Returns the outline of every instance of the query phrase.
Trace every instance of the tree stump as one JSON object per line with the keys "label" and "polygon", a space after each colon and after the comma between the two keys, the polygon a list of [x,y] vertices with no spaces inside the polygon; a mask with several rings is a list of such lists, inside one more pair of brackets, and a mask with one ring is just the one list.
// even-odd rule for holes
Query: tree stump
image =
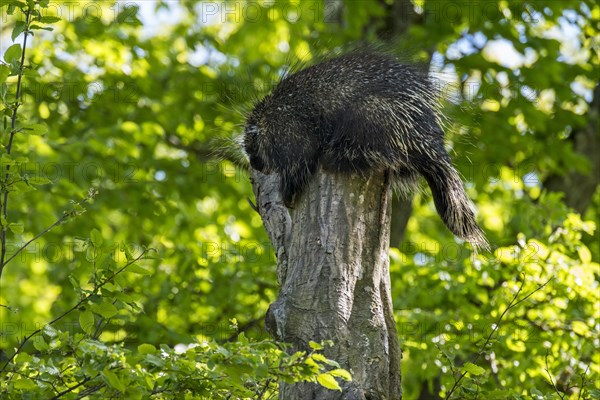
{"label": "tree stump", "polygon": [[278,340],[292,344],[293,351],[309,351],[308,341],[332,340],[335,346],[324,349],[325,356],[335,360],[352,374],[352,382],[340,381],[343,392],[329,390],[315,383],[280,384],[280,400],[326,400],[330,399],[401,400],[400,373],[401,353],[394,320],[391,299],[388,253],[391,209],[391,189],[388,173],[380,172],[367,177],[327,172],[321,169],[313,177],[309,186],[296,202],[294,209],[288,210],[283,204],[278,192],[279,178],[275,175],[265,175],[253,170],[251,175],[258,208],[277,256],[280,291],[278,298],[269,308],[266,318],[266,329]]}

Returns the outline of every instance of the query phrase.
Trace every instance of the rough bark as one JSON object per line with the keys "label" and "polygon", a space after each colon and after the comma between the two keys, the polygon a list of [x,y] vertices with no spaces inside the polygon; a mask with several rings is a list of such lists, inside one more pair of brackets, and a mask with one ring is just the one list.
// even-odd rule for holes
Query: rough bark
{"label": "rough bark", "polygon": [[282,383],[280,387],[280,399],[290,400],[327,399],[401,400],[400,365],[401,354],[392,309],[388,258],[391,205],[391,190],[387,174],[381,173],[367,178],[329,173],[321,170],[313,178],[308,188],[289,213],[282,204],[277,191],[278,179],[275,175],[267,176],[252,170],[253,185],[259,210],[278,258],[278,274],[281,290],[277,299],[271,306],[266,317],[267,330],[277,339],[292,344],[294,350],[309,350],[308,341],[332,340],[335,344],[324,352],[326,356],[335,360],[352,373],[352,382],[341,381],[342,392],[332,391],[312,383],[290,385]]}

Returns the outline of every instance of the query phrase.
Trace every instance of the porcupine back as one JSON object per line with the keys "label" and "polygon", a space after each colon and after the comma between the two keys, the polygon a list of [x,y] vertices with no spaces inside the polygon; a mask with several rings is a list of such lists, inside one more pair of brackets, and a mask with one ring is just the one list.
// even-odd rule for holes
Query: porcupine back
{"label": "porcupine back", "polygon": [[436,91],[426,74],[399,62],[389,54],[367,51],[356,51],[334,58],[285,76],[270,94],[259,102],[247,118],[244,139],[244,147],[253,168],[266,173],[278,173],[281,178],[281,193],[286,206],[292,207],[296,197],[301,194],[320,164],[327,170],[345,173],[367,174],[374,171],[391,170],[396,186],[406,189],[414,186],[419,175],[424,177],[431,189],[437,211],[446,225],[454,234],[478,247],[487,247],[487,242],[476,222],[472,204],[444,146],[443,133],[440,122]]}

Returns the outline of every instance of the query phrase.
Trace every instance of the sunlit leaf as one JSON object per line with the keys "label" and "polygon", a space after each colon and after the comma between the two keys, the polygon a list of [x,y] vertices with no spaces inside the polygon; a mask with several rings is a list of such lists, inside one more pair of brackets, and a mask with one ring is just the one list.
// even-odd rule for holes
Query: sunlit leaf
{"label": "sunlit leaf", "polygon": [[15,61],[19,61],[20,57],[21,57],[22,49],[20,44],[13,44],[8,48],[4,54],[4,59],[7,63],[11,63]]}
{"label": "sunlit leaf", "polygon": [[106,368],[100,373],[106,378],[106,379],[109,385],[115,389],[116,389],[121,392],[125,392],[126,388],[123,384],[118,376],[112,371]]}
{"label": "sunlit leaf", "polygon": [[485,373],[485,369],[469,362],[468,362],[464,364],[463,369],[467,372],[473,375],[481,375]]}
{"label": "sunlit leaf", "polygon": [[342,390],[335,378],[331,375],[327,373],[323,373],[325,374],[319,374],[317,377],[317,382],[322,386],[328,389],[341,391]]}
{"label": "sunlit leaf", "polygon": [[15,27],[14,27],[12,32],[11,37],[13,41],[25,30],[27,26],[25,22],[23,21],[18,21],[15,23]]}
{"label": "sunlit leaf", "polygon": [[82,330],[87,333],[92,335],[95,329],[95,320],[92,311],[86,309],[85,311],[79,313],[79,324]]}
{"label": "sunlit leaf", "polygon": [[100,315],[105,318],[110,318],[117,314],[118,310],[117,309],[112,303],[106,302],[101,302],[103,303],[96,304],[92,304],[90,305],[90,309],[94,312]]}

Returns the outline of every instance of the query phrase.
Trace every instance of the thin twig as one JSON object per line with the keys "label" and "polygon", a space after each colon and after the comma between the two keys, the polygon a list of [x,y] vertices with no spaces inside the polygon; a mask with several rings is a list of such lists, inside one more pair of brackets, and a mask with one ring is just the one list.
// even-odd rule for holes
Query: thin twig
{"label": "thin twig", "polygon": [[[474,364],[476,364],[480,357],[483,355],[486,348],[490,342],[492,338],[499,328],[501,322],[508,311],[527,299],[535,293],[545,287],[553,278],[553,276],[544,283],[528,294],[525,297],[518,301],[516,301],[523,288],[526,281],[525,277],[527,276],[523,275],[523,281],[520,286],[518,290],[513,297],[509,304],[499,317],[491,333],[487,336],[485,343],[481,347],[479,351],[476,356],[472,362]],[[465,370],[455,382],[453,386],[448,393],[445,398],[449,399],[452,394],[457,388],[461,380],[465,377],[468,372]]]}
{"label": "thin twig", "polygon": [[456,373],[453,360],[452,361],[449,357],[442,349],[437,342],[435,345],[438,350],[447,361],[449,364],[451,371],[452,375],[454,376]]}
{"label": "thin twig", "polygon": [[87,377],[84,380],[73,386],[59,393],[53,397],[52,396],[51,400],[55,400],[59,398],[64,395],[69,393],[81,386],[85,384],[93,378]]}
{"label": "thin twig", "polygon": [[558,389],[550,372],[548,361],[549,349],[546,350],[545,361],[545,370],[547,374],[551,384],[553,388],[557,394],[561,399],[564,399],[564,395],[561,395],[560,391]]}
{"label": "thin twig", "polygon": [[586,367],[585,371],[581,374],[581,387],[578,394],[577,400],[580,400],[585,388],[585,385],[586,381],[585,376],[587,373],[589,369],[591,362],[591,360]]}
{"label": "thin twig", "polygon": [[104,387],[107,386],[103,383],[93,387],[87,388],[78,394],[78,398],[77,396],[76,399],[81,399],[85,398],[93,393],[98,391]]}
{"label": "thin twig", "polygon": [[272,381],[271,379],[267,379],[263,388],[259,394],[258,392],[258,396],[257,399],[259,400],[263,399],[263,397],[266,393]]}
{"label": "thin twig", "polygon": [[[70,217],[74,215],[74,210],[69,212],[64,212],[63,216],[61,217],[52,224],[36,235],[22,246],[16,250],[14,254],[7,259],[4,264],[5,265],[9,263],[12,260],[26,248],[32,243],[61,223]],[[96,194],[90,193],[87,197],[78,202],[77,205],[82,205],[93,197]]]}
{"label": "thin twig", "polygon": [[[22,50],[18,76],[17,78],[16,99],[11,120],[11,129],[8,144],[6,148],[6,154],[10,155],[11,153],[13,141],[16,131],[17,112],[21,104],[20,102],[22,94],[21,89],[22,79],[24,71],[25,54],[29,32],[30,15],[32,11],[30,7],[25,13],[26,17]],[[5,264],[6,250],[7,210],[8,212],[8,196],[9,192],[6,188],[3,194],[2,207],[2,215],[4,219],[4,223],[1,228],[0,237],[0,281]],[[5,182],[8,182],[10,169],[10,164],[6,165]]]}
{"label": "thin twig", "polygon": [[[73,311],[79,308],[79,307],[93,296],[95,296],[100,288],[113,279],[131,265],[139,260],[152,249],[146,249],[136,258],[131,260],[126,264],[110,276],[106,278],[99,284],[95,290],[82,298],[79,302],[57,317],[45,325],[52,325],[60,320]],[[14,353],[5,363],[0,372],[4,372],[9,364],[20,352],[26,343],[34,336],[43,331],[43,327],[36,330],[24,338]]]}

